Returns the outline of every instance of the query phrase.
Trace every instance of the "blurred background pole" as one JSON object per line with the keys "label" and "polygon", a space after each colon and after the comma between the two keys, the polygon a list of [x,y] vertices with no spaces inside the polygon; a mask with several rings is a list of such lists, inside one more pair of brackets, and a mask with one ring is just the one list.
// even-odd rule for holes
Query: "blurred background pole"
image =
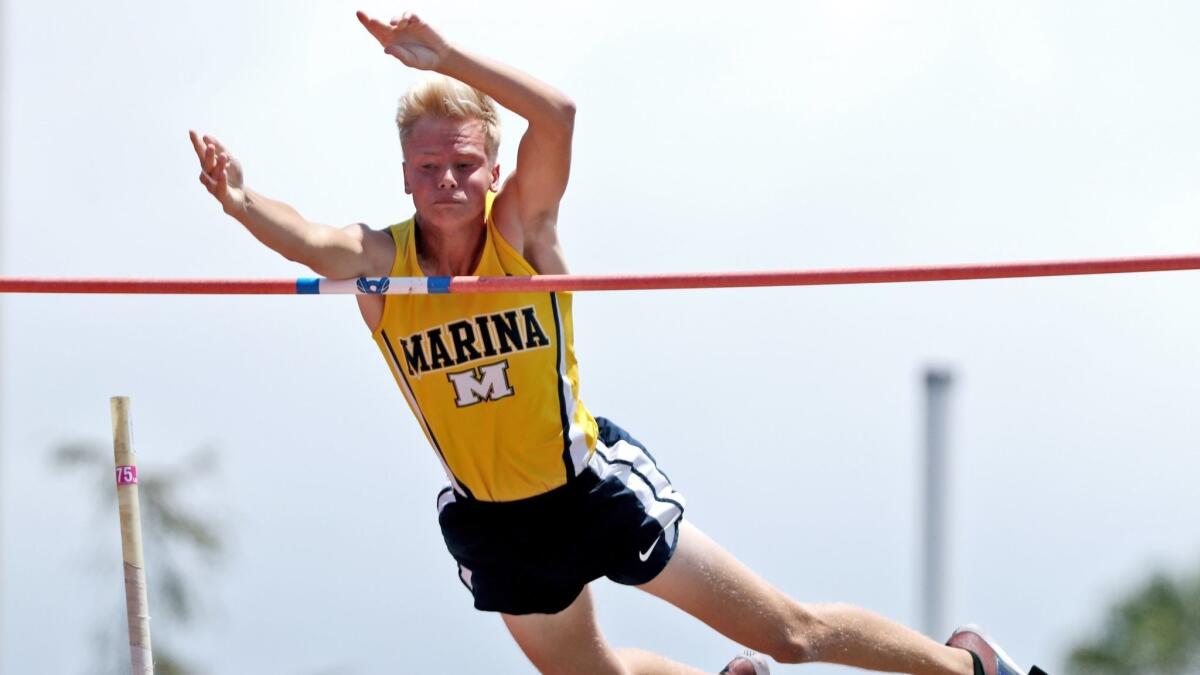
{"label": "blurred background pole", "polygon": [[[9,42],[6,35],[7,23],[6,19],[7,3],[0,0],[0,276],[4,273],[4,262],[5,217],[7,206],[5,195],[7,138],[6,133],[7,80],[6,73],[7,65],[6,52]],[[4,673],[5,635],[5,614],[4,610],[5,586],[5,558],[4,497],[7,493],[5,486],[5,457],[3,407],[3,381],[0,379],[0,675]],[[4,308],[0,297],[0,373],[4,373],[3,354]]]}
{"label": "blurred background pole", "polygon": [[948,571],[946,562],[947,540],[946,536],[947,496],[946,480],[948,455],[947,438],[949,391],[953,380],[952,373],[946,368],[926,367],[924,374],[925,398],[925,458],[923,476],[923,557],[921,569],[922,630],[933,639],[942,639],[947,633],[947,627],[943,625],[945,605],[945,590]]}

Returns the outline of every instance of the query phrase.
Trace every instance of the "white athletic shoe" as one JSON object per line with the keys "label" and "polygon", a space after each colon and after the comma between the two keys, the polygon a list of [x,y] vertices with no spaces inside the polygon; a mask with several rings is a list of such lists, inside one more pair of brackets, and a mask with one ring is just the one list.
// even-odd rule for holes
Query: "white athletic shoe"
{"label": "white athletic shoe", "polygon": [[731,660],[731,662],[722,669],[718,675],[769,675],[770,671],[767,658],[763,655],[748,649],[745,649]]}
{"label": "white athletic shoe", "polygon": [[[964,649],[974,654],[978,658],[983,670],[983,675],[1023,675],[1027,672],[1021,667],[991,638],[978,626],[972,624],[968,624],[955,630],[946,644],[953,647]],[[1029,672],[1029,675],[1046,675],[1035,665]]]}

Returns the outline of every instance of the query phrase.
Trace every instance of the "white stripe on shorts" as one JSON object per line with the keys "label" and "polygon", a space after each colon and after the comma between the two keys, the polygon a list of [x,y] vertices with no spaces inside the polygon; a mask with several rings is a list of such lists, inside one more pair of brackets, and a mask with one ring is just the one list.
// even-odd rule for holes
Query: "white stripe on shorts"
{"label": "white stripe on shorts", "polygon": [[437,512],[440,514],[445,507],[449,504],[457,501],[457,497],[451,485],[447,485],[439,494],[437,498]]}
{"label": "white stripe on shorts", "polygon": [[563,430],[567,438],[568,451],[572,463],[570,479],[578,476],[586,467],[589,450],[584,429],[576,420],[577,406],[576,394],[573,389],[567,368],[568,364],[566,349],[567,343],[564,333],[565,329],[557,297],[551,293],[553,307],[555,312],[556,334],[559,351],[557,356],[560,387],[560,395],[564,404],[563,414],[566,416],[567,428]]}
{"label": "white stripe on shorts", "polygon": [[644,450],[624,440],[619,440],[611,447],[598,440],[589,465],[602,479],[613,476],[636,495],[648,514],[657,520],[665,530],[682,516],[686,503],[684,496],[673,489],[670,482]]}

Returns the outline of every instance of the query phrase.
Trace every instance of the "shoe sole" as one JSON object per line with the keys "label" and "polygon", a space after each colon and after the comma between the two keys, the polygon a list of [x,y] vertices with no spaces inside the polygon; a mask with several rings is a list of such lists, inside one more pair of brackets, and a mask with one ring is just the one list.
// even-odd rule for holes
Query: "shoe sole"
{"label": "shoe sole", "polygon": [[[987,646],[991,649],[999,660],[1003,663],[1005,668],[1011,669],[1015,669],[1016,675],[1028,672],[1018,665],[1016,661],[1009,656],[981,627],[976,624],[967,624],[955,630],[953,634],[964,633],[973,633],[983,640]],[[954,635],[950,637],[953,639]]]}

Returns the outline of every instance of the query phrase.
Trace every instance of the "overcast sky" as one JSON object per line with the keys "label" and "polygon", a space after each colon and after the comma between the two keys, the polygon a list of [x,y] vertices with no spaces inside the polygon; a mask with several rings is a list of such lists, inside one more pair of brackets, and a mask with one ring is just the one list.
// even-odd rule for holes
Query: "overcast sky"
{"label": "overcast sky", "polygon": [[[561,210],[561,235],[573,272],[608,273],[843,267],[1195,253],[1200,250],[1199,5],[1192,2],[742,2],[729,6],[676,2],[466,2],[412,6],[455,42],[525,69],[566,91],[579,105],[572,181]],[[982,622],[1018,660],[1058,670],[1067,647],[1099,624],[1105,605],[1150,571],[1200,565],[1200,430],[1199,273],[853,287],[579,294],[574,313],[584,401],[646,443],[689,499],[688,516],[767,578],[802,600],[856,602],[913,625],[918,619],[918,506],[923,366],[932,362],[953,368],[951,546],[947,623]],[[202,445],[221,452],[220,474],[191,486],[188,501],[223,524],[231,546],[223,568],[204,578],[207,611],[195,632],[181,634],[160,618],[152,627],[214,673],[365,675],[400,672],[532,672],[496,617],[474,611],[437,530],[433,499],[444,478],[349,298],[3,297],[0,301],[0,515],[3,519],[3,675],[95,673],[91,633],[97,621],[123,622],[117,513],[98,507],[90,482],[49,464],[50,448],[73,439],[109,445],[108,396],[131,395],[138,462],[146,474],[172,466]],[[267,278],[308,274],[259,245],[202,190],[187,129],[216,133],[243,163],[249,185],[324,223],[386,225],[409,217],[392,114],[397,96],[421,76],[383,54],[353,17],[357,7],[386,17],[408,9],[374,0],[49,3],[8,0],[4,25],[3,270],[6,275]],[[606,582],[597,587],[600,618],[612,643],[646,647],[715,671],[734,651],[729,642],[663,603]],[[500,163],[509,168],[523,124],[509,114]],[[832,673],[840,669],[812,665],[778,672]]]}

